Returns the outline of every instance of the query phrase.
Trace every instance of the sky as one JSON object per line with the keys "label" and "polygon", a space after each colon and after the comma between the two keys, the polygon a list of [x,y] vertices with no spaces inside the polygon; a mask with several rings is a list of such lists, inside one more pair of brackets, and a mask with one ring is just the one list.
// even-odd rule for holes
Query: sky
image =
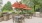
{"label": "sky", "polygon": [[3,4],[2,7],[4,5],[9,1],[13,4],[13,3],[17,1],[21,1],[22,0],[3,0]]}

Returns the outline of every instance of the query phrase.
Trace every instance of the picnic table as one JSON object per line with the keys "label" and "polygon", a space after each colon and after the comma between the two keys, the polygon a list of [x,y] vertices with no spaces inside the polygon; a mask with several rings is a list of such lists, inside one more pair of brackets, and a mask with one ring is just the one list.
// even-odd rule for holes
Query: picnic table
{"label": "picnic table", "polygon": [[19,15],[15,16],[14,15],[13,22],[15,21],[15,23],[22,23],[23,17],[21,16],[17,16]]}

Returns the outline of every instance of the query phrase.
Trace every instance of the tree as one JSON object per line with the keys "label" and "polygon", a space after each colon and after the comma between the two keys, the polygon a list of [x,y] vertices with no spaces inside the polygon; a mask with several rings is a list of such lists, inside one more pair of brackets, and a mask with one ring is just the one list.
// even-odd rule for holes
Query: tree
{"label": "tree", "polygon": [[39,11],[42,12],[42,0],[38,0],[38,3],[40,3],[40,6]]}
{"label": "tree", "polygon": [[33,13],[35,10],[35,13],[37,9],[39,11],[40,8],[42,8],[42,0],[21,0],[22,2],[23,3],[27,5],[32,8]]}
{"label": "tree", "polygon": [[3,7],[2,9],[3,13],[5,11],[6,12],[7,10],[7,12],[12,10],[11,3],[9,0]]}
{"label": "tree", "polygon": [[[34,7],[36,12],[40,12],[42,9],[42,0],[34,0],[34,5],[35,3]],[[40,9],[41,9],[41,10],[40,11]]]}
{"label": "tree", "polygon": [[34,13],[34,5],[33,0],[21,0],[21,3],[25,4],[31,8],[33,9],[31,10],[25,11],[29,13]]}

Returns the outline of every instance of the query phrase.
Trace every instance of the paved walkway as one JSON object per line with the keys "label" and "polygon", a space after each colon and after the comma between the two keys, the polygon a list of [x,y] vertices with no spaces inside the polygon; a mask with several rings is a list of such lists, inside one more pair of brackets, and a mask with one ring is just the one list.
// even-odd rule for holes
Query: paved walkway
{"label": "paved walkway", "polygon": [[32,19],[25,19],[25,23],[42,23],[42,18],[33,17]]}
{"label": "paved walkway", "polygon": [[[42,18],[33,17],[32,19],[25,19],[25,23],[42,23]],[[7,21],[4,21],[0,22],[1,23],[13,23],[13,20],[11,19]]]}

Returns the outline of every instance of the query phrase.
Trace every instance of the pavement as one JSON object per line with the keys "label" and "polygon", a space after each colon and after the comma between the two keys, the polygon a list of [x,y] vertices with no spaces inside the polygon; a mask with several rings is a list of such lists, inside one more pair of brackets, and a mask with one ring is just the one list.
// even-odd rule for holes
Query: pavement
{"label": "pavement", "polygon": [[[25,18],[24,20],[26,21],[23,23],[42,23],[42,18],[34,17],[31,18],[33,19],[29,19]],[[9,19],[11,20],[5,21],[0,22],[1,23],[13,23],[13,19]]]}

